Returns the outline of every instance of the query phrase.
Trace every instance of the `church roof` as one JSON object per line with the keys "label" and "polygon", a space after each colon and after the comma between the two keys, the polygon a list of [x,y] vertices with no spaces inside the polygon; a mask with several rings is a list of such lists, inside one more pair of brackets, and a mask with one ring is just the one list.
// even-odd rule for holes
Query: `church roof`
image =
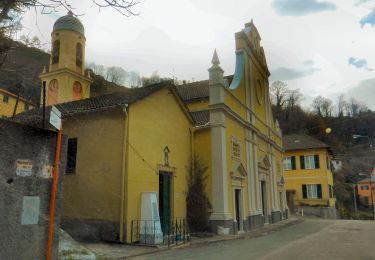
{"label": "church roof", "polygon": [[65,30],[74,31],[82,34],[83,36],[84,34],[84,27],[79,19],[73,16],[73,14],[70,10],[67,15],[63,16],[56,20],[53,27],[53,32],[60,30]]}
{"label": "church roof", "polygon": [[195,111],[191,112],[191,115],[194,121],[196,126],[201,126],[206,124],[209,123],[209,110],[202,110],[198,111]]}
{"label": "church roof", "polygon": [[[186,103],[188,103],[204,99],[208,99],[209,97],[209,80],[204,80],[202,81],[198,81],[177,86],[177,90],[182,100]],[[230,75],[230,76],[223,77],[228,81],[228,86],[234,75]]]}
{"label": "church roof", "polygon": [[325,148],[329,149],[329,145],[326,144],[317,139],[305,134],[291,134],[283,136],[283,146],[285,150],[286,151],[301,150],[314,149],[318,149]]}
{"label": "church roof", "polygon": [[[159,83],[151,85],[145,87],[129,89],[127,91],[108,94],[80,100],[57,104],[55,105],[58,110],[62,113],[62,117],[68,117],[72,115],[80,113],[84,113],[102,110],[105,110],[118,107],[123,107],[127,104],[131,104],[148,96],[156,91],[168,86],[173,86],[169,80],[165,82]],[[23,113],[16,115],[15,120],[25,123],[32,124],[38,124],[41,122],[43,115],[43,108],[38,108],[33,110]],[[51,106],[46,107],[46,112],[48,116],[51,109]]]}

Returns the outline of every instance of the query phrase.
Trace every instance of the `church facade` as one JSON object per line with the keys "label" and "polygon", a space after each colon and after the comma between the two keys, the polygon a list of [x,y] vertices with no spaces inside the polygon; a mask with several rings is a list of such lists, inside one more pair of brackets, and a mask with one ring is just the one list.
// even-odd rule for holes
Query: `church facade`
{"label": "church facade", "polygon": [[263,49],[260,44],[261,39],[256,27],[252,22],[246,24],[244,29],[235,34],[236,40],[236,62],[235,75],[228,77],[224,77],[216,50],[212,59],[212,65],[209,69],[209,80],[183,85],[178,87],[182,98],[187,105],[196,123],[194,141],[194,154],[206,162],[209,168],[209,185],[208,192],[212,206],[211,224],[213,228],[224,227],[231,233],[250,229],[261,226],[265,223],[274,223],[286,218],[288,214],[283,180],[281,131],[272,117],[268,83],[269,74]]}
{"label": "church facade", "polygon": [[[175,219],[187,218],[186,200],[188,168],[199,158],[207,167],[207,181],[206,193],[212,207],[209,223],[212,231],[227,234],[233,234],[280,221],[288,216],[283,178],[281,132],[272,116],[268,85],[269,73],[258,31],[252,22],[245,25],[244,29],[236,34],[236,66],[234,75],[225,77],[216,50],[208,72],[209,80],[176,86],[171,81],[115,93],[90,97],[90,77],[84,73],[84,50],[85,42],[84,29],[79,20],[70,13],[56,21],[52,35],[52,50],[50,66],[40,76],[46,91],[41,90],[41,101],[45,97],[46,105],[55,105],[62,113],[64,134],[68,135],[68,161],[64,187],[63,212],[63,228],[77,238],[132,242],[132,221],[142,220],[141,194],[152,192],[157,195],[160,218]],[[32,123],[41,119],[42,108],[18,116],[19,121]]]}

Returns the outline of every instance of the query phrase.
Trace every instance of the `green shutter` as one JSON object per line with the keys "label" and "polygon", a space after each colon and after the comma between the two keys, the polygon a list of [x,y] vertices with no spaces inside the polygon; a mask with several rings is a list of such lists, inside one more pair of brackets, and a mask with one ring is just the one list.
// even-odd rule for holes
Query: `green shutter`
{"label": "green shutter", "polygon": [[322,193],[321,184],[317,184],[317,196],[320,200],[322,197]]}
{"label": "green shutter", "polygon": [[314,155],[315,167],[315,169],[319,169],[320,168],[319,155]]}
{"label": "green shutter", "polygon": [[306,185],[303,184],[302,187],[302,194],[304,199],[308,198],[307,197],[307,189]]}
{"label": "green shutter", "polygon": [[300,156],[300,159],[301,169],[305,169],[305,163],[304,156]]}
{"label": "green shutter", "polygon": [[292,156],[291,159],[292,170],[296,170],[296,163],[295,156]]}

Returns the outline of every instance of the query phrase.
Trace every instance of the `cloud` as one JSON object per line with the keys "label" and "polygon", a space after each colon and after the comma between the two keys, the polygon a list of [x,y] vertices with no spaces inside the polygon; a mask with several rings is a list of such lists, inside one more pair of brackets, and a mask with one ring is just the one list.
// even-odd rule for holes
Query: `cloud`
{"label": "cloud", "polygon": [[375,110],[375,101],[374,103],[375,97],[375,78],[368,78],[368,79],[361,80],[357,86],[349,90],[348,90],[347,94],[349,97],[353,97],[365,103],[370,109]]}
{"label": "cloud", "polygon": [[360,22],[362,28],[367,24],[371,25],[373,28],[375,25],[375,7],[369,14],[361,19]]}
{"label": "cloud", "polygon": [[358,0],[355,4],[355,6],[358,6],[370,1],[371,0]]}
{"label": "cloud", "polygon": [[299,70],[297,69],[284,67],[280,67],[272,71],[272,78],[274,79],[287,81],[288,80],[292,80],[308,76],[312,75],[316,72],[320,70],[321,69],[311,67]]}
{"label": "cloud", "polygon": [[302,16],[324,11],[332,11],[336,9],[336,5],[332,3],[327,1],[309,0],[273,0],[272,6],[277,14],[284,16]]}
{"label": "cloud", "polygon": [[364,68],[368,67],[367,66],[367,62],[366,59],[362,59],[351,57],[348,60],[348,64],[351,65],[352,65],[359,69]]}
{"label": "cloud", "polygon": [[351,57],[348,60],[348,64],[351,65],[352,65],[358,69],[365,69],[369,71],[373,71],[373,69],[372,69],[367,66],[367,61],[366,59],[362,59]]}
{"label": "cloud", "polygon": [[312,60],[305,60],[303,63],[304,65],[309,67],[314,65],[314,61]]}

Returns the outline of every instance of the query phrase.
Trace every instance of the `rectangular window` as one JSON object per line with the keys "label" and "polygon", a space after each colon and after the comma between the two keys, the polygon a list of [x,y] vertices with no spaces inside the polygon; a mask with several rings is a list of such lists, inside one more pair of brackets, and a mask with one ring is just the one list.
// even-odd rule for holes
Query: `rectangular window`
{"label": "rectangular window", "polygon": [[369,190],[369,186],[367,185],[362,185],[361,188],[361,190]]}
{"label": "rectangular window", "polygon": [[238,139],[234,138],[232,138],[232,156],[237,159],[240,159],[240,141]]}
{"label": "rectangular window", "polygon": [[305,156],[300,156],[301,169],[316,169],[320,168],[319,157],[319,155],[303,155]]}
{"label": "rectangular window", "polygon": [[296,170],[295,156],[288,156],[290,157],[285,157],[283,161],[284,169],[285,170]]}
{"label": "rectangular window", "polygon": [[68,139],[68,145],[67,158],[66,173],[69,174],[74,174],[76,170],[76,166],[77,150],[77,138],[70,138],[72,139]]}
{"label": "rectangular window", "polygon": [[306,199],[321,199],[322,197],[322,195],[321,184],[304,184],[303,186],[302,184],[302,188],[303,198]]}
{"label": "rectangular window", "polygon": [[26,103],[24,105],[24,110],[27,111],[29,110],[29,105],[30,104]]}
{"label": "rectangular window", "polygon": [[4,94],[3,97],[3,101],[4,103],[8,103],[9,101],[9,96]]}

